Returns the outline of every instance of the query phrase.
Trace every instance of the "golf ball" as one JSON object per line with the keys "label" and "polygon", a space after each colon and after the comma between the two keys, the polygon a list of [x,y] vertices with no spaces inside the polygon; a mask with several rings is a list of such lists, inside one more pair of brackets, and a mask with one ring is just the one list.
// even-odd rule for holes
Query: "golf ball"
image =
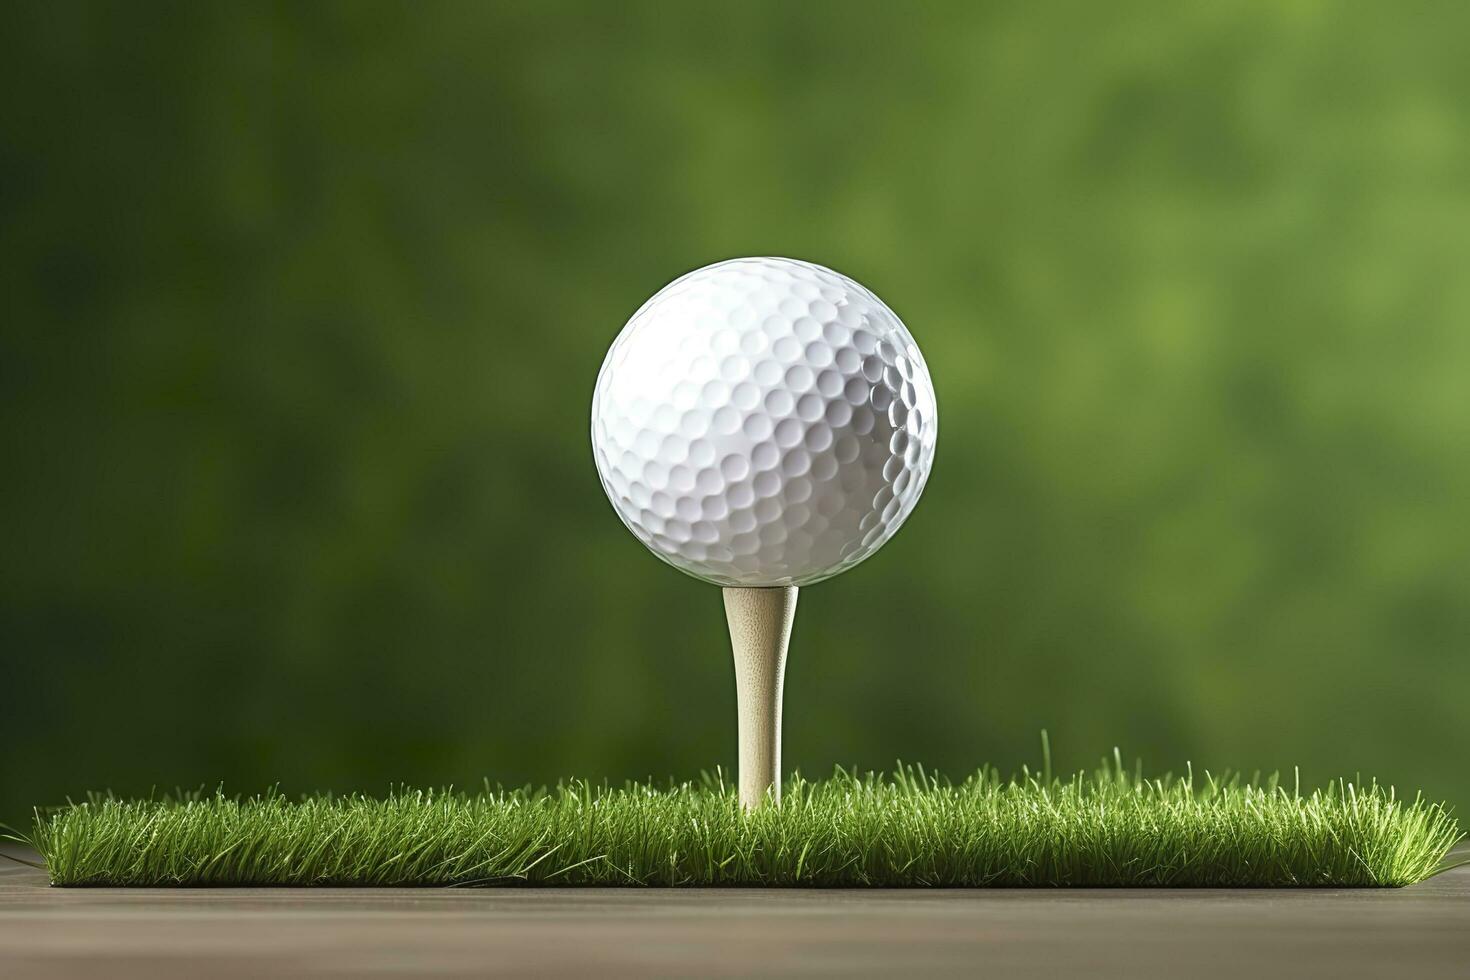
{"label": "golf ball", "polygon": [[696,578],[724,586],[805,585],[831,577],[863,561],[892,536],[913,510],[929,475],[937,438],[936,402],[928,369],[914,339],[899,318],[867,288],[832,270],[802,260],[765,257],[728,260],[696,270],[665,286],[638,310],[615,339],[600,370],[593,399],[591,426],[595,460],[604,490],[624,523],[656,556]]}

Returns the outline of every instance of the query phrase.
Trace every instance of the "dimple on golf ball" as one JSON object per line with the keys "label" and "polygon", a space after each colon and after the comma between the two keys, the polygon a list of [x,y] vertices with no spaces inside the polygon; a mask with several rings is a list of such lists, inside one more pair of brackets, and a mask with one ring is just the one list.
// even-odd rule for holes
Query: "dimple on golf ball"
{"label": "dimple on golf ball", "polygon": [[592,408],[592,442],[601,483],[621,519],[656,556],[696,578],[724,586],[806,585],[833,576],[863,561],[893,535],[912,511],[929,476],[937,438],[936,402],[929,371],[914,339],[899,318],[867,288],[833,270],[804,261],[767,257],[733,259],[698,269],[665,286],[636,312],[613,342],[597,379]]}

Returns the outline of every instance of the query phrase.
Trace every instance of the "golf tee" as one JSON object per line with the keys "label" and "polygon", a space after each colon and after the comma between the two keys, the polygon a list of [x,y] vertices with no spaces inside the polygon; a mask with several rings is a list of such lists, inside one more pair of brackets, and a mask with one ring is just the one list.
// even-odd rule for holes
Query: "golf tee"
{"label": "golf tee", "polygon": [[722,590],[734,658],[737,693],[739,749],[739,800],[748,811],[768,800],[779,803],[781,786],[781,718],[784,669],[798,595],[797,586],[763,588],[727,587]]}

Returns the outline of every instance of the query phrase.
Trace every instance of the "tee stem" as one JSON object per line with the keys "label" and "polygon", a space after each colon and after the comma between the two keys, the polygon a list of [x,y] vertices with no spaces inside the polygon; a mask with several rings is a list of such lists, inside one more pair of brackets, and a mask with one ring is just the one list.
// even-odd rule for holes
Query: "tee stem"
{"label": "tee stem", "polygon": [[797,586],[765,588],[729,587],[722,589],[735,663],[739,743],[739,801],[745,810],[752,810],[766,801],[779,802],[781,789],[781,714],[785,664],[798,596]]}

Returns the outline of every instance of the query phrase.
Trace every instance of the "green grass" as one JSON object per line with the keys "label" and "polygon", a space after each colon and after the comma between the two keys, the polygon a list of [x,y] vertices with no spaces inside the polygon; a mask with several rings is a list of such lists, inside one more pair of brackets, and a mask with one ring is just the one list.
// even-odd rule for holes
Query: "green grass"
{"label": "green grass", "polygon": [[396,791],[385,798],[316,796],[294,801],[275,793],[245,798],[200,794],[140,802],[99,797],[38,816],[29,841],[42,853],[53,884],[71,886],[357,885],[925,886],[1403,886],[1434,875],[1461,834],[1454,818],[1438,805],[1398,799],[1391,790],[1339,781],[1307,794],[1273,779],[1144,778],[1115,764],[1065,780],[1026,772],[1007,780],[986,769],[957,784],[907,766],[890,776],[838,773],[822,781],[791,780],[781,804],[744,814],[720,776],[661,788],[635,784],[613,789],[575,781],[552,790]]}

